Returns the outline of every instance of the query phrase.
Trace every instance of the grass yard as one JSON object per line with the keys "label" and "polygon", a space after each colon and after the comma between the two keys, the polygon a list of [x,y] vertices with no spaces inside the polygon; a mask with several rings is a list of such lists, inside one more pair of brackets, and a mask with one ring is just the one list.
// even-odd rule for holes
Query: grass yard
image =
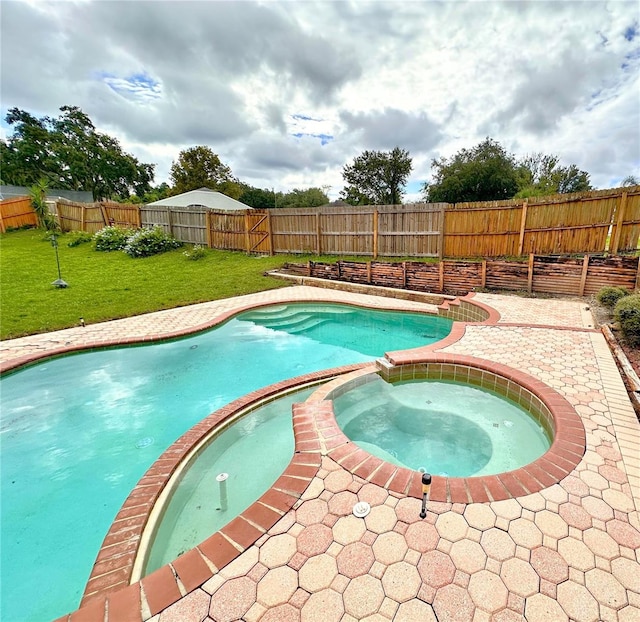
{"label": "grass yard", "polygon": [[[248,256],[241,252],[208,250],[205,257],[196,261],[188,260],[181,249],[150,257],[133,259],[122,252],[96,252],[91,242],[72,248],[67,246],[69,235],[59,236],[59,254],[62,278],[70,285],[65,289],[57,289],[50,284],[58,277],[54,249],[41,230],[29,229],[0,235],[0,338],[4,339],[76,326],[82,316],[88,324],[201,302],[219,299],[287,286],[288,282],[263,276],[264,271],[278,267],[288,261],[306,261],[306,257],[283,255],[271,257]],[[337,257],[313,257],[319,261],[335,261]]]}

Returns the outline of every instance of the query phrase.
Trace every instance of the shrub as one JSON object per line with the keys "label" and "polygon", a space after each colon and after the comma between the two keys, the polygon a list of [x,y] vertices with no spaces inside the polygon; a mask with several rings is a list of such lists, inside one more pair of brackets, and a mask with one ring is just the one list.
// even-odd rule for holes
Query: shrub
{"label": "shrub", "polygon": [[68,247],[75,247],[85,243],[91,242],[93,239],[93,235],[87,232],[79,231],[74,231],[69,234],[69,240],[67,244]]}
{"label": "shrub", "polygon": [[123,250],[126,253],[133,258],[146,257],[168,251],[182,246],[182,243],[176,240],[171,236],[165,233],[161,227],[157,226],[153,228],[140,229],[130,236]]}
{"label": "shrub", "polygon": [[125,248],[129,237],[133,236],[133,230],[121,228],[113,226],[106,226],[94,234],[93,238],[95,243],[95,249],[99,251],[112,251],[121,250]]}
{"label": "shrub", "polygon": [[603,305],[612,309],[620,299],[629,295],[630,292],[626,289],[622,287],[614,287],[611,286],[600,289],[596,296],[597,300]]}
{"label": "shrub", "polygon": [[192,260],[198,260],[203,258],[206,256],[207,252],[206,248],[199,244],[195,244],[192,248],[184,251],[183,254],[187,259]]}
{"label": "shrub", "polygon": [[635,347],[640,345],[640,294],[633,294],[620,299],[615,306],[614,311],[614,320],[619,323],[621,331],[629,345]]}

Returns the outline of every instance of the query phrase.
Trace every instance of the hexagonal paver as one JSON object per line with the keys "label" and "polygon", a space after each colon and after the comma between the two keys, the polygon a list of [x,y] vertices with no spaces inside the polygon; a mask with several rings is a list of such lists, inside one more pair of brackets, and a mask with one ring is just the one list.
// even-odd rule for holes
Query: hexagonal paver
{"label": "hexagonal paver", "polygon": [[596,598],[599,603],[613,609],[619,609],[627,605],[628,601],[625,589],[611,574],[596,567],[585,574],[585,584],[590,593]]}
{"label": "hexagonal paver", "polygon": [[569,567],[573,567],[580,571],[585,572],[595,567],[595,559],[594,554],[590,548],[583,542],[571,537],[561,539],[558,543],[558,552],[567,563]]}
{"label": "hexagonal paver", "polygon": [[568,524],[557,514],[548,510],[544,510],[535,514],[535,523],[542,533],[553,538],[558,539],[568,536]]}
{"label": "hexagonal paver", "polygon": [[542,545],[543,539],[542,533],[534,523],[528,519],[522,518],[518,518],[509,524],[508,532],[517,545],[532,549],[538,546]]}
{"label": "hexagonal paver", "polygon": [[299,552],[309,557],[325,552],[333,540],[332,530],[324,524],[314,524],[304,529],[297,537],[297,548]]}
{"label": "hexagonal paver", "polygon": [[331,589],[325,589],[311,595],[302,608],[301,613],[301,622],[339,622],[344,614],[343,600],[341,595]]}
{"label": "hexagonal paver", "polygon": [[633,501],[629,495],[619,491],[611,489],[607,489],[603,491],[603,500],[614,509],[626,513],[631,512],[635,509]]}
{"label": "hexagonal paver", "polygon": [[490,613],[496,612],[506,607],[508,596],[508,590],[499,576],[487,570],[483,570],[472,575],[469,583],[468,590],[476,606]]}
{"label": "hexagonal paver", "polygon": [[384,590],[386,596],[400,603],[407,601],[417,596],[421,583],[421,579],[416,567],[406,562],[398,562],[387,567],[382,579],[382,583]]}
{"label": "hexagonal paver", "polygon": [[418,570],[424,583],[434,588],[440,588],[451,583],[455,574],[456,569],[450,557],[440,551],[430,551],[422,555],[418,563]]}
{"label": "hexagonal paver", "polygon": [[533,568],[539,577],[556,585],[567,579],[569,575],[569,568],[567,562],[560,553],[546,547],[538,547],[531,552],[530,563]]}
{"label": "hexagonal paver", "polygon": [[393,618],[394,622],[414,622],[418,621],[423,622],[438,622],[431,606],[419,600],[415,599],[401,604]]}
{"label": "hexagonal paver", "polygon": [[522,506],[514,498],[491,503],[491,509],[495,512],[496,516],[503,518],[510,521],[520,517],[522,512]]}
{"label": "hexagonal paver", "polygon": [[166,609],[162,611],[161,616],[163,622],[181,622],[184,620],[206,620],[210,605],[210,595],[203,590],[197,589],[182,598]]}
{"label": "hexagonal paver", "polygon": [[551,501],[555,503],[560,504],[568,501],[568,494],[566,490],[558,484],[552,486],[541,491],[541,495],[547,500]]}
{"label": "hexagonal paver", "polygon": [[425,522],[417,522],[410,525],[404,535],[408,546],[412,549],[423,553],[429,550],[434,550],[438,544],[439,536],[438,532],[432,524]]}
{"label": "hexagonal paver", "polygon": [[308,526],[317,523],[321,523],[328,511],[328,505],[326,501],[319,499],[314,499],[304,502],[296,511],[296,521],[304,526]]}
{"label": "hexagonal paver", "polygon": [[568,622],[569,618],[557,601],[545,595],[539,593],[534,595],[526,600],[525,611],[525,620],[528,622],[549,622],[552,620],[555,622]]}
{"label": "hexagonal paver", "polygon": [[380,581],[371,575],[364,575],[356,578],[351,581],[343,594],[344,607],[346,612],[358,620],[372,614],[378,610],[384,598],[384,593],[382,585]]}
{"label": "hexagonal paver", "polygon": [[449,554],[457,569],[468,574],[472,574],[479,571],[485,567],[487,556],[485,552],[479,543],[469,540],[461,540],[453,544]]}
{"label": "hexagonal paver", "polygon": [[585,530],[592,526],[592,517],[582,506],[572,503],[564,503],[559,506],[559,513],[562,518],[568,525],[581,530]]}
{"label": "hexagonal paver", "polygon": [[467,590],[453,584],[438,589],[433,602],[433,608],[439,622],[473,622],[475,607],[472,599]]}
{"label": "hexagonal paver", "polygon": [[449,512],[445,514],[439,515],[436,521],[436,528],[441,537],[452,542],[460,540],[464,538],[468,529],[468,525],[462,515],[453,512]]}
{"label": "hexagonal paver", "polygon": [[634,527],[628,523],[617,519],[607,522],[606,527],[607,533],[619,544],[631,548],[636,549],[640,548],[640,532]]}
{"label": "hexagonal paver", "polygon": [[566,581],[559,585],[557,589],[557,601],[570,618],[584,622],[596,622],[599,618],[599,610],[598,603],[585,587],[572,581]]}
{"label": "hexagonal paver", "polygon": [[219,574],[224,578],[229,579],[247,575],[251,569],[259,560],[259,550],[255,547],[251,547],[221,570]]}
{"label": "hexagonal paver", "polygon": [[300,610],[289,604],[284,604],[267,610],[261,618],[260,616],[260,622],[299,622],[300,618]]}
{"label": "hexagonal paver", "polygon": [[399,500],[395,508],[398,519],[406,523],[411,523],[423,520],[419,516],[421,509],[421,501],[418,499],[409,497],[405,497]]}
{"label": "hexagonal paver", "polygon": [[324,480],[324,486],[326,490],[335,493],[346,490],[353,481],[353,476],[348,472],[342,469],[330,472]]}
{"label": "hexagonal paver", "polygon": [[268,567],[273,568],[287,564],[296,552],[296,539],[289,534],[282,534],[268,538],[264,544],[260,547],[259,556],[259,561]]}
{"label": "hexagonal paver", "polygon": [[340,516],[346,516],[352,513],[353,507],[359,501],[355,493],[348,491],[343,491],[334,495],[329,501],[328,505],[330,513]]}
{"label": "hexagonal paver", "polygon": [[268,608],[287,603],[298,587],[298,577],[295,571],[287,566],[282,566],[269,571],[259,582],[257,590],[257,601]]}
{"label": "hexagonal paver", "polygon": [[388,532],[378,536],[372,547],[374,555],[376,560],[387,565],[403,560],[408,549],[407,543],[404,537],[400,534],[396,532]]}
{"label": "hexagonal paver", "polygon": [[344,545],[361,540],[366,530],[366,526],[363,519],[350,515],[351,516],[341,517],[333,526],[333,537],[336,542]]}
{"label": "hexagonal paver", "polygon": [[388,492],[386,489],[374,484],[368,483],[363,486],[358,492],[357,495],[359,500],[368,502],[372,506],[380,505],[384,503],[388,497]]}
{"label": "hexagonal paver", "polygon": [[490,506],[486,504],[472,504],[467,506],[464,512],[464,517],[470,527],[483,531],[489,529],[495,526],[496,516]]}
{"label": "hexagonal paver", "polygon": [[373,507],[368,515],[364,518],[367,529],[375,533],[380,534],[393,529],[397,521],[397,517],[394,508],[384,505]]}
{"label": "hexagonal paver", "polygon": [[546,508],[546,499],[539,493],[534,493],[523,497],[519,497],[518,500],[519,504],[524,508],[534,512],[540,511]]}
{"label": "hexagonal paver", "polygon": [[582,507],[594,518],[604,521],[612,519],[614,515],[612,508],[601,499],[590,496],[589,495],[581,500]]}
{"label": "hexagonal paver", "polygon": [[584,532],[583,536],[583,540],[590,550],[598,556],[602,557],[609,560],[619,556],[619,547],[615,540],[607,533],[604,532],[597,529],[592,528]]}
{"label": "hexagonal paver", "polygon": [[328,554],[322,554],[308,559],[300,569],[298,575],[299,585],[305,590],[311,593],[330,587],[338,572],[336,560]]}
{"label": "hexagonal paver", "polygon": [[634,560],[632,560],[620,557],[611,561],[611,568],[613,576],[627,589],[640,592],[640,573],[638,565]]}
{"label": "hexagonal paver", "polygon": [[504,583],[510,592],[514,593],[524,598],[531,596],[539,591],[539,578],[535,571],[530,564],[518,558],[510,558],[503,563],[501,568],[500,575]]}
{"label": "hexagonal paver", "polygon": [[256,599],[257,588],[256,583],[247,577],[239,577],[225,582],[212,596],[208,614],[217,622],[231,622],[241,618],[249,609],[254,603]]}
{"label": "hexagonal paver", "polygon": [[488,557],[499,561],[503,561],[515,555],[516,545],[512,538],[505,532],[496,528],[483,532],[480,543]]}
{"label": "hexagonal paver", "polygon": [[340,573],[345,576],[351,578],[366,574],[370,569],[375,561],[373,552],[371,548],[362,542],[355,542],[344,547],[337,556],[337,566]]}

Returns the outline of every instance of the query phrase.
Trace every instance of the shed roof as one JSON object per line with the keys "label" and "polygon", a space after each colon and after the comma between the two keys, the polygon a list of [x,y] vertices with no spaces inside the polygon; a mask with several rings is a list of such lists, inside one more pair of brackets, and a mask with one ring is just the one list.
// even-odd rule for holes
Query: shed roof
{"label": "shed roof", "polygon": [[251,207],[219,192],[204,188],[190,191],[147,204],[153,206],[197,207],[203,207],[228,211],[252,209]]}

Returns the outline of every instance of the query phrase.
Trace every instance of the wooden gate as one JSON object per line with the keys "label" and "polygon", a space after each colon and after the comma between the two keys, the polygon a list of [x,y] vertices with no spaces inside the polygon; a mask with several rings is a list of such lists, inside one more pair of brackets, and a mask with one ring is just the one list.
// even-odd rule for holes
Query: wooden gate
{"label": "wooden gate", "polygon": [[246,239],[246,248],[249,253],[273,254],[271,238],[270,216],[269,211],[247,210],[245,217]]}

